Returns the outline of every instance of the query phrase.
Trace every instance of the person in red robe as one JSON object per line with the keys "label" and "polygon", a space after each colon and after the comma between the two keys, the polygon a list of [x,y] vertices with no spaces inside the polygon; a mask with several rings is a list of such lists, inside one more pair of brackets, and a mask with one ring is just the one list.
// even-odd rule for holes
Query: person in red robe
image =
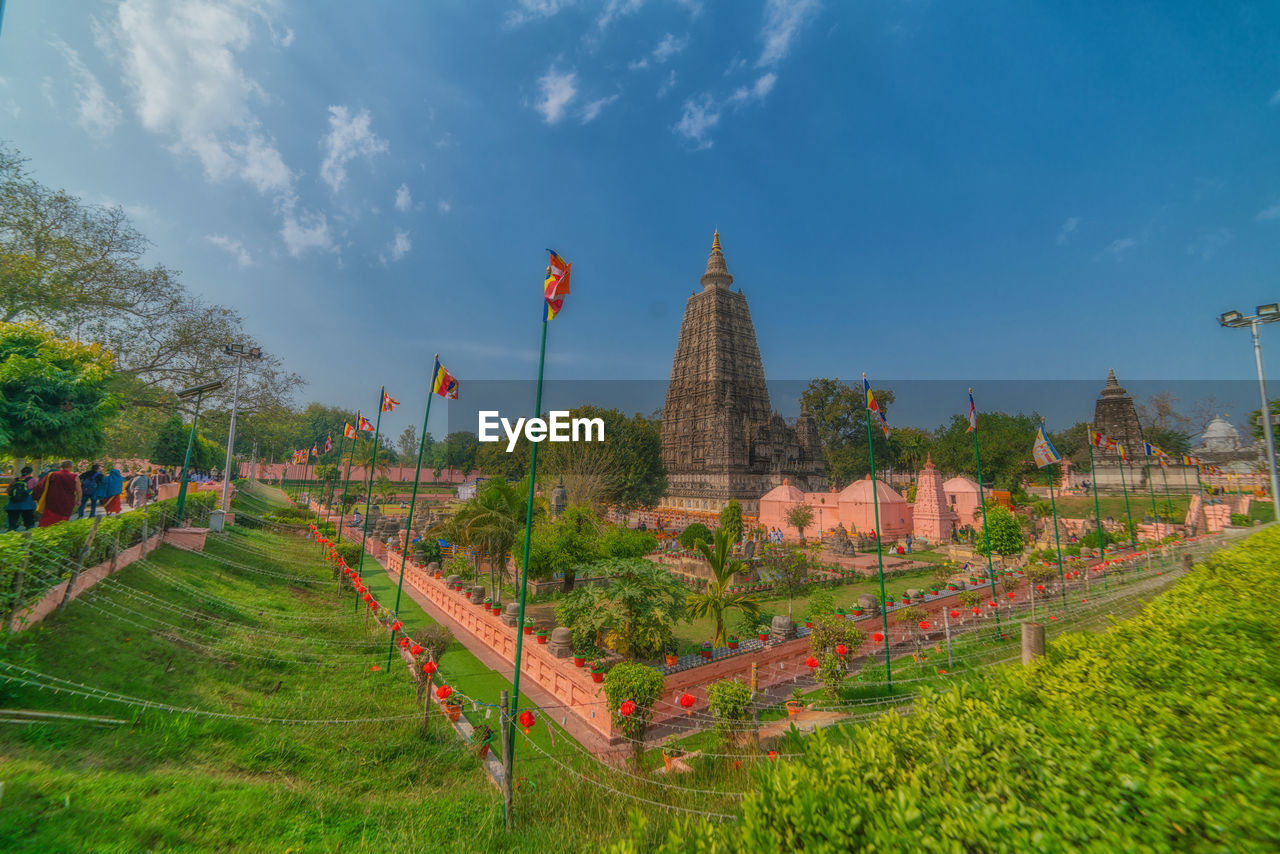
{"label": "person in red robe", "polygon": [[51,472],[36,487],[34,494],[38,499],[43,498],[44,511],[39,520],[38,527],[43,528],[69,519],[79,506],[81,494],[80,480],[72,470],[73,465],[70,460],[63,460],[58,471]]}

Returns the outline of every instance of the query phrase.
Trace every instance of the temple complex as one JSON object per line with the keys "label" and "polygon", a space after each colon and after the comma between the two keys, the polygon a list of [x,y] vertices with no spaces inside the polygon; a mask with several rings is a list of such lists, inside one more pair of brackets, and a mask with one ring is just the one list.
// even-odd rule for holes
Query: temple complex
{"label": "temple complex", "polygon": [[757,513],[760,496],[787,481],[805,490],[825,490],[825,467],[815,423],[804,410],[794,424],[788,424],[771,406],[755,332],[745,295],[731,287],[735,279],[728,271],[717,230],[701,283],[703,289],[689,297],[675,352],[662,423],[662,455],[670,486],[661,507],[675,510],[718,511],[731,499],[738,499],[747,514]]}

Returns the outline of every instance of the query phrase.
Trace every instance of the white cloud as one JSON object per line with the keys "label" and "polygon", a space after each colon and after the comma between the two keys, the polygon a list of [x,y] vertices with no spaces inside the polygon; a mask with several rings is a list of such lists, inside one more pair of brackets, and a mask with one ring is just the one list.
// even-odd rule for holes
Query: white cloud
{"label": "white cloud", "polygon": [[1271,97],[1269,100],[1269,104],[1272,106],[1280,105],[1280,89],[1278,89]]}
{"label": "white cloud", "polygon": [[406,183],[402,183],[396,191],[394,204],[396,209],[402,212],[408,212],[412,206],[411,193]]}
{"label": "white cloud", "polygon": [[295,198],[288,198],[281,205],[282,224],[281,235],[291,256],[300,257],[310,250],[335,251],[336,247],[324,212],[316,213],[305,212],[295,216]]}
{"label": "white cloud", "polygon": [[438,203],[438,209],[440,213],[447,214],[451,212],[452,206],[451,202],[447,200],[441,199]]}
{"label": "white cloud", "polygon": [[1071,234],[1075,231],[1078,226],[1080,221],[1078,217],[1068,217],[1061,226],[1056,237],[1056,243],[1060,246],[1066,245],[1070,239]]}
{"label": "white cloud", "polygon": [[337,193],[346,181],[346,166],[351,160],[361,156],[368,157],[388,151],[388,144],[371,131],[371,117],[366,109],[352,116],[346,106],[329,106],[329,131],[321,141],[321,147],[326,153],[320,172],[322,179]]}
{"label": "white cloud", "polygon": [[1114,257],[1121,258],[1137,245],[1137,240],[1131,237],[1123,237],[1112,241],[1106,248],[1105,251]]}
{"label": "white cloud", "polygon": [[667,77],[659,87],[656,96],[659,100],[663,98],[675,87],[677,80],[677,76],[676,71],[672,69]]}
{"label": "white cloud", "polygon": [[699,97],[687,99],[684,104],[683,115],[673,129],[676,133],[697,144],[697,150],[706,149],[712,147],[712,142],[708,137],[709,132],[718,124],[720,117],[720,110],[708,93]]}
{"label": "white cloud", "polygon": [[1193,242],[1186,247],[1186,254],[1193,256],[1198,256],[1204,261],[1209,261],[1233,239],[1234,235],[1231,229],[1222,227],[1201,232]]}
{"label": "white cloud", "polygon": [[1256,219],[1261,220],[1269,220],[1280,219],[1280,203],[1278,203],[1262,210],[1256,215]]}
{"label": "white cloud", "polygon": [[77,52],[59,38],[49,43],[63,55],[71,72],[77,102],[78,124],[89,136],[100,139],[110,136],[121,119],[121,110],[107,95],[105,90],[97,78],[83,62]]}
{"label": "white cloud", "polygon": [[517,8],[508,12],[504,20],[506,25],[510,27],[516,27],[531,21],[555,16],[564,9],[574,5],[575,0],[518,0]]}
{"label": "white cloud", "polygon": [[671,33],[666,33],[663,38],[652,51],[652,55],[655,61],[660,64],[664,63],[674,56],[682,52],[688,46],[690,39],[688,35],[677,38]]}
{"label": "white cloud", "polygon": [[538,80],[541,98],[535,107],[543,116],[547,124],[556,124],[564,117],[568,106],[576,96],[576,72],[561,73],[552,66],[543,77]]}
{"label": "white cloud", "polygon": [[224,235],[212,234],[205,237],[208,242],[228,252],[241,268],[246,268],[252,264],[252,256],[240,241]]}
{"label": "white cloud", "polygon": [[604,7],[595,22],[596,33],[602,33],[617,19],[635,14],[643,7],[645,0],[606,0]]}
{"label": "white cloud", "polygon": [[397,230],[389,247],[393,261],[399,261],[411,250],[412,245],[407,231]]}
{"label": "white cloud", "polygon": [[633,71],[640,70],[646,70],[649,66],[649,62],[647,57],[633,61],[628,64],[628,69]]}
{"label": "white cloud", "polygon": [[703,7],[702,0],[675,0],[679,5],[683,6],[692,18],[697,18],[701,14]]}
{"label": "white cloud", "polygon": [[741,87],[732,94],[729,99],[730,103],[736,105],[743,105],[752,101],[763,101],[776,84],[777,76],[775,72],[768,72],[757,79],[751,87]]}
{"label": "white cloud", "polygon": [[766,5],[765,22],[761,32],[764,47],[756,64],[758,68],[778,63],[788,55],[793,41],[800,28],[819,8],[819,0],[768,0]]}
{"label": "white cloud", "polygon": [[615,94],[614,95],[598,99],[587,104],[583,109],[581,115],[581,123],[585,124],[594,120],[604,108],[619,99],[619,95]]}
{"label": "white cloud", "polygon": [[105,53],[118,59],[140,123],[149,131],[173,137],[173,151],[197,157],[208,180],[242,177],[263,192],[286,191],[293,178],[272,143],[262,132],[250,104],[267,98],[261,87],[240,68],[239,59],[253,41],[252,15],[267,20],[271,4],[246,0],[121,0],[111,21],[96,28],[96,39]]}

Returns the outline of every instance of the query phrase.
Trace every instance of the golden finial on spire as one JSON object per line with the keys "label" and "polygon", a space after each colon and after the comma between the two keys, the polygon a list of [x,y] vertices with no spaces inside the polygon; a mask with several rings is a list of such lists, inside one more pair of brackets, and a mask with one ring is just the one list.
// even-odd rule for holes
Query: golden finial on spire
{"label": "golden finial on spire", "polygon": [[712,252],[718,252],[722,253],[718,231],[718,227],[714,233],[713,239]]}

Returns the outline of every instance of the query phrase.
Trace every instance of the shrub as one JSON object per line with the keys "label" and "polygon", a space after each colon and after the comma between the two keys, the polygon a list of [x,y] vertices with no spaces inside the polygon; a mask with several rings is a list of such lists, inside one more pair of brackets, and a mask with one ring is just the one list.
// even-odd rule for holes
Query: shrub
{"label": "shrub", "polygon": [[[632,742],[633,762],[639,767],[644,751],[644,734],[652,716],[654,704],[661,698],[665,683],[664,677],[655,669],[646,665],[623,662],[616,665],[608,672],[604,684],[607,706],[612,715],[613,726]],[[623,716],[620,712],[621,703],[632,701],[636,706],[631,714]]]}
{"label": "shrub", "polygon": [[715,728],[729,746],[736,745],[739,734],[748,731],[751,727],[751,716],[750,712],[751,690],[748,686],[737,680],[721,680],[710,685],[707,690],[710,712],[716,720]]}
{"label": "shrub", "polygon": [[1248,527],[1252,525],[1252,520],[1248,514],[1231,513],[1229,521],[1232,526],[1241,527]]}
{"label": "shrub", "polygon": [[418,561],[424,565],[434,562],[440,562],[442,559],[442,550],[436,538],[431,536],[423,536],[414,546]]}
{"label": "shrub", "polygon": [[679,536],[678,541],[683,548],[690,549],[695,549],[695,543],[699,541],[708,543],[712,542],[711,530],[701,523],[694,522],[685,528]]}
{"label": "shrub", "polygon": [[600,548],[603,557],[624,559],[629,558],[640,558],[657,550],[658,541],[656,535],[650,532],[633,529],[623,526],[611,526],[606,528],[600,539]]}

